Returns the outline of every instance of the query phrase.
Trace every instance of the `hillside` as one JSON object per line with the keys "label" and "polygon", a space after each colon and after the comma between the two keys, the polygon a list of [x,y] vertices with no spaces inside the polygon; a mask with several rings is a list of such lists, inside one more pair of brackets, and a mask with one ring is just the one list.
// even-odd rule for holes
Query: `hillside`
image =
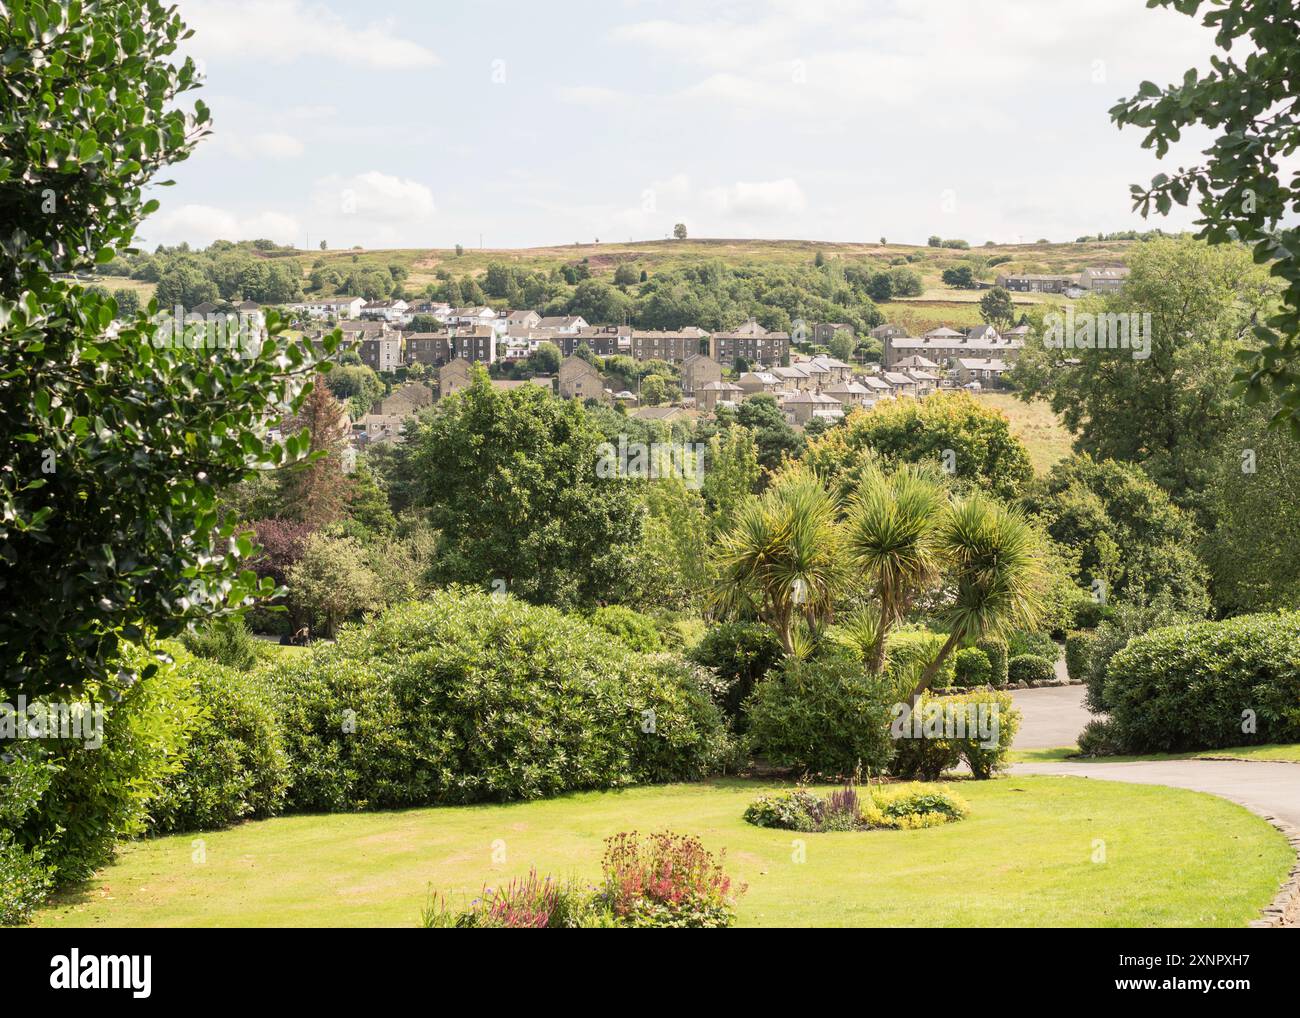
{"label": "hillside", "polygon": [[[408,274],[403,284],[407,295],[420,294],[439,282],[439,273],[481,278],[493,262],[524,271],[546,273],[583,260],[592,277],[610,282],[618,265],[629,264],[650,276],[679,269],[719,263],[733,270],[811,267],[819,255],[826,263],[879,271],[902,265],[919,275],[923,289],[917,297],[896,297],[878,305],[887,320],[917,334],[942,325],[960,328],[980,324],[977,304],[983,291],[952,289],[940,281],[945,268],[970,265],[977,279],[990,283],[1000,272],[1073,273],[1091,265],[1126,264],[1135,241],[993,245],[964,250],[902,244],[842,243],[790,240],[690,239],[620,243],[578,244],[516,249],[447,249],[443,248],[307,250],[283,248],[267,251],[240,246],[246,255],[271,260],[296,259],[303,273],[305,290],[312,271],[317,265],[346,271],[356,266],[401,266]],[[146,300],[154,293],[154,284],[113,275],[95,280],[111,288],[127,287]],[[1059,295],[1013,294],[1013,302],[1022,307],[1065,300]],[[638,291],[635,284],[626,288],[632,295]]]}

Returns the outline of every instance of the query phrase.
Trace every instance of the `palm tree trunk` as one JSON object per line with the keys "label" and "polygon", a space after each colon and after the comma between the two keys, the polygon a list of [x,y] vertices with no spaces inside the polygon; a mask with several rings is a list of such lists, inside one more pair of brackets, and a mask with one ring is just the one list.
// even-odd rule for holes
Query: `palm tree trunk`
{"label": "palm tree trunk", "polygon": [[935,658],[926,668],[911,695],[911,700],[914,707],[923,693],[929,688],[946,658],[960,640],[960,633],[952,632]]}

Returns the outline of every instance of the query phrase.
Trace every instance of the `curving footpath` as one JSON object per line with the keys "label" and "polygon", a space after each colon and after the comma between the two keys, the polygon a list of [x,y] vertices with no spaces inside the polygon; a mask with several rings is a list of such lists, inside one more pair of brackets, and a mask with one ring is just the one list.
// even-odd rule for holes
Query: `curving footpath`
{"label": "curving footpath", "polygon": [[[1300,853],[1300,764],[1262,761],[1170,760],[1125,763],[1077,762],[1020,763],[1012,766],[1013,773],[1059,776],[1075,776],[1143,784],[1156,784],[1210,793],[1240,804],[1265,818],[1288,837],[1293,847]],[[1024,717],[1013,747],[1020,749],[1056,747],[1071,744],[1090,715],[1082,706],[1083,686],[1013,691],[1013,699]],[[1300,862],[1273,903],[1252,926],[1300,926]]]}

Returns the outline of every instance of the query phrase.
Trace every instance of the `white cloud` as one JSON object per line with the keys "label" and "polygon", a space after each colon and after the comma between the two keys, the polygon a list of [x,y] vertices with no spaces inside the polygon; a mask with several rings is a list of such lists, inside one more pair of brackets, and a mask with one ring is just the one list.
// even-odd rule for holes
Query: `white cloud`
{"label": "white cloud", "polygon": [[428,187],[418,182],[373,170],[350,176],[331,175],[317,179],[312,189],[312,204],[317,213],[324,216],[338,216],[383,223],[402,223],[427,219],[435,213],[433,194]]}
{"label": "white cloud", "polygon": [[381,70],[402,70],[431,66],[439,62],[434,52],[403,36],[400,27],[391,19],[360,26],[352,25],[323,3],[310,3],[303,0],[189,0],[183,12],[187,24],[196,31],[186,49],[199,59],[217,56],[281,63],[312,57]]}
{"label": "white cloud", "polygon": [[149,244],[173,244],[186,241],[193,245],[206,245],[217,239],[233,240],[267,238],[283,244],[298,241],[301,236],[299,222],[291,216],[274,212],[262,212],[245,217],[217,207],[199,204],[185,204],[172,211],[161,211],[143,225],[142,234]]}
{"label": "white cloud", "polygon": [[239,133],[224,133],[217,131],[211,141],[212,147],[221,149],[241,159],[257,159],[261,158],[277,160],[297,158],[304,153],[305,147],[299,139],[286,133],[271,131],[245,134]]}
{"label": "white cloud", "polygon": [[601,86],[560,86],[555,89],[555,96],[566,103],[598,109],[607,109],[626,101],[629,97],[616,90]]}
{"label": "white cloud", "polygon": [[715,188],[706,192],[706,197],[718,212],[728,215],[751,217],[771,217],[798,214],[807,208],[807,201],[801,186],[793,179],[788,177],[774,180],[753,182],[739,181],[725,187]]}

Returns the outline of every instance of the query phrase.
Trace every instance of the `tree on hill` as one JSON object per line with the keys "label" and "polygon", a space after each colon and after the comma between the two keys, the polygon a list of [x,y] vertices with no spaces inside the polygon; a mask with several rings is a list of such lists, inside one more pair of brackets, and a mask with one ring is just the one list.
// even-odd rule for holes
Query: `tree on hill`
{"label": "tree on hill", "polygon": [[979,301],[979,306],[981,317],[985,322],[999,329],[1005,329],[1011,327],[1015,317],[1015,311],[1010,294],[1005,288],[996,285],[986,293]]}
{"label": "tree on hill", "polygon": [[687,238],[687,226],[683,223],[677,223],[673,229],[673,236],[679,240],[683,240]]}

